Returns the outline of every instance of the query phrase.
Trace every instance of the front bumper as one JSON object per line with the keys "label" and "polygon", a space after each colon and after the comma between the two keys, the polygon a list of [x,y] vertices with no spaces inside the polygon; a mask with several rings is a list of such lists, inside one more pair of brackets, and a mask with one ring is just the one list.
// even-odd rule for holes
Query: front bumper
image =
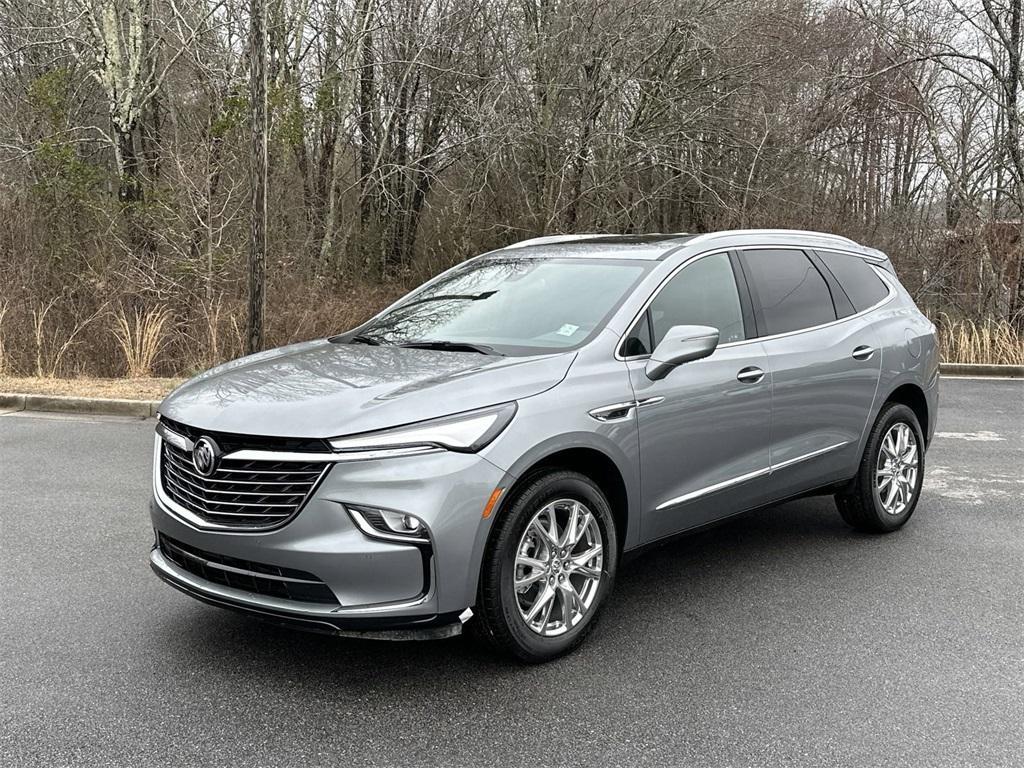
{"label": "front bumper", "polygon": [[[155,532],[197,550],[261,564],[308,572],[328,586],[338,604],[313,603],[267,595],[211,581],[175,563],[155,545],[149,561],[159,577],[188,595],[214,605],[249,612],[270,620],[316,631],[346,634],[370,633],[395,639],[456,635],[475,600],[480,561],[490,523],[481,514],[493,490],[501,484],[505,473],[478,455],[446,452],[335,464],[299,513],[283,527],[265,533],[201,529],[177,515],[159,487],[159,471],[154,471],[154,497],[149,508]],[[372,538],[360,530],[344,508],[347,503],[407,512],[421,518],[429,534],[429,546]],[[154,469],[158,469],[160,437],[156,439]]]}
{"label": "front bumper", "polygon": [[177,567],[155,546],[151,551],[150,566],[159,578],[187,595],[207,604],[252,615],[283,626],[314,632],[354,637],[370,637],[395,640],[437,639],[455,636],[461,633],[463,623],[473,615],[470,608],[458,614],[438,614],[422,616],[377,616],[355,617],[338,615],[336,611],[321,611],[295,605],[282,606],[262,597],[213,584]]}

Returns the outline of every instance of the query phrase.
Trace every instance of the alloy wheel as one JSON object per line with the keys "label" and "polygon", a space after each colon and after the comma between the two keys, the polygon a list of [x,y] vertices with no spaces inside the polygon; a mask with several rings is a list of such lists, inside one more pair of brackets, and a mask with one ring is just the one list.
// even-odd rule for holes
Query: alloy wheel
{"label": "alloy wheel", "polygon": [[601,583],[604,551],[601,531],[595,516],[585,504],[573,499],[558,499],[543,506],[533,517],[523,533],[516,551],[514,575],[514,590],[521,617],[532,631],[542,636],[555,636],[563,634],[579,624],[593,605]]}
{"label": "alloy wheel", "polygon": [[894,516],[900,515],[906,510],[913,500],[916,490],[919,467],[919,448],[916,435],[910,426],[904,422],[898,422],[892,425],[881,442],[876,465],[876,486],[878,497],[885,512]]}

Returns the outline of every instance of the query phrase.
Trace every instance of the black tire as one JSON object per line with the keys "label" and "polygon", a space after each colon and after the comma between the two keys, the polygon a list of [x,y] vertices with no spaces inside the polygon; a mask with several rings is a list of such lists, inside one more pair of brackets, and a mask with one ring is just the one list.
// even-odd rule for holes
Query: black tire
{"label": "black tire", "polygon": [[[607,499],[595,483],[582,474],[566,470],[553,470],[527,478],[507,501],[494,525],[483,560],[477,608],[478,618],[476,633],[494,648],[527,663],[543,663],[570,652],[579,645],[594,628],[602,605],[612,587],[617,566],[618,544],[613,514]],[[527,527],[538,512],[551,502],[561,499],[581,501],[592,513],[602,540],[602,559],[601,576],[589,608],[572,628],[556,637],[542,636],[528,626],[520,611],[515,590],[516,551]]]}
{"label": "black tire", "polygon": [[[925,443],[920,425],[914,412],[907,406],[897,403],[888,403],[882,408],[870,433],[857,474],[849,487],[835,495],[836,506],[844,521],[858,531],[870,533],[888,533],[899,529],[910,519],[919,501],[925,468]],[[910,500],[899,514],[891,514],[884,508],[876,483],[876,467],[885,437],[893,427],[900,423],[908,425],[917,441],[917,473]]]}

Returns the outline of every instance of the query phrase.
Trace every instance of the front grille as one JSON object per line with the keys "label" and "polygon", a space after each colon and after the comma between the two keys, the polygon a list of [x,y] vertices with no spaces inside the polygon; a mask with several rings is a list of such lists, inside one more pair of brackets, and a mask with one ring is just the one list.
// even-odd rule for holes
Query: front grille
{"label": "front grille", "polygon": [[328,463],[317,461],[282,461],[222,459],[212,475],[205,477],[197,473],[190,454],[164,439],[162,443],[160,472],[162,488],[168,497],[204,521],[217,525],[251,529],[272,527],[283,523],[297,513],[328,467]]}
{"label": "front grille", "polygon": [[328,586],[312,574],[303,571],[264,564],[203,551],[173,539],[161,533],[159,537],[159,549],[166,558],[185,570],[201,578],[221,585],[278,598],[296,601],[338,605],[338,600]]}

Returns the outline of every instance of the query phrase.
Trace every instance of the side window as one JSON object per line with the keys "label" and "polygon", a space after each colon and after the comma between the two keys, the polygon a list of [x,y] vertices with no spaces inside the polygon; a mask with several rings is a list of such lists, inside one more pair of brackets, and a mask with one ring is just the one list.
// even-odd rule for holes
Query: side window
{"label": "side window", "polygon": [[823,251],[816,251],[818,256],[839,283],[857,311],[862,311],[882,300],[888,293],[887,287],[867,262],[855,256]]}
{"label": "side window", "polygon": [[837,318],[828,285],[813,263],[799,250],[766,250],[746,250],[740,254],[752,284],[751,288],[762,314],[763,328],[759,327],[762,335],[773,335],[811,327],[833,321]]}
{"label": "side window", "polygon": [[718,328],[721,344],[745,339],[741,304],[728,253],[718,253],[703,257],[682,269],[662,289],[650,306],[649,311],[654,347],[660,342],[671,327],[678,325],[703,325]]}

